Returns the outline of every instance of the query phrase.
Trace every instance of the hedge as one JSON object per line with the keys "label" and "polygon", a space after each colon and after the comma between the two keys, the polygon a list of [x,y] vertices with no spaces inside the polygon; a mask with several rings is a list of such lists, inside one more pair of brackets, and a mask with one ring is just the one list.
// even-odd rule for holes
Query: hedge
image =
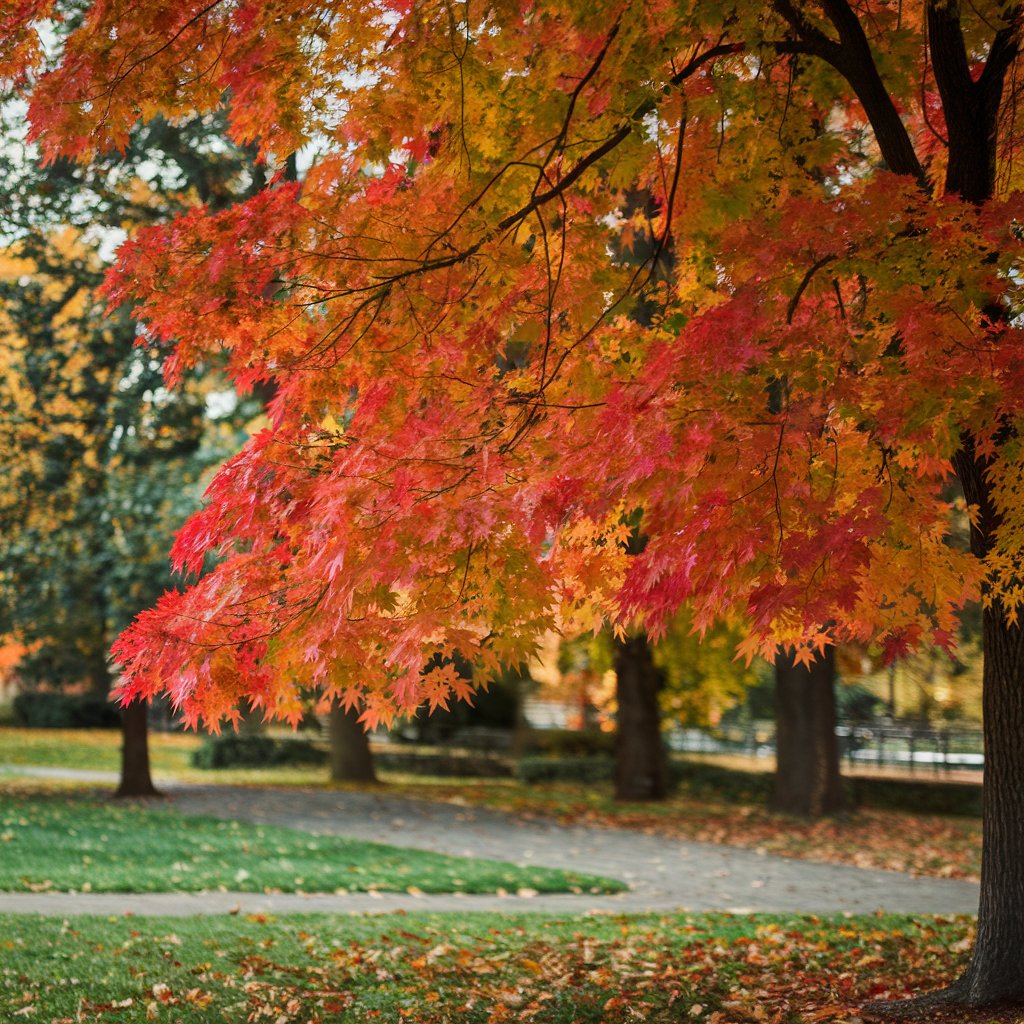
{"label": "hedge", "polygon": [[506,758],[473,754],[419,753],[388,750],[374,754],[374,763],[378,769],[400,773],[423,776],[478,778],[507,778],[513,776],[513,764]]}
{"label": "hedge", "polygon": [[26,691],[15,696],[12,703],[15,721],[18,725],[33,728],[74,729],[114,728],[120,726],[120,715],[115,705],[96,694],[80,694],[76,695],[47,691]]}
{"label": "hedge", "polygon": [[276,767],[287,765],[324,765],[327,761],[327,752],[306,739],[294,738],[276,738],[260,734],[242,734],[226,733],[219,736],[210,737],[191,754],[192,766],[203,769],[215,769],[239,767],[255,768]]}
{"label": "hedge", "polygon": [[[938,780],[856,778],[844,779],[850,805],[910,812],[973,816],[981,815],[982,791],[980,785]],[[696,796],[712,796],[731,801],[767,804],[772,794],[774,776],[769,772],[750,772],[701,761],[672,759],[668,765],[672,784]],[[520,760],[516,767],[516,778],[525,783],[563,782],[579,784],[604,783],[614,778],[614,760],[606,757],[528,757]]]}

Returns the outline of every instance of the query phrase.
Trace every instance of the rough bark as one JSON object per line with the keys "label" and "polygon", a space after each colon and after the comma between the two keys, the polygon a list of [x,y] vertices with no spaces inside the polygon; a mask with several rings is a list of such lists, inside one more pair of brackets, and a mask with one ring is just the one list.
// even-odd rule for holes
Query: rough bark
{"label": "rough bark", "polygon": [[659,800],[665,797],[667,790],[667,766],[661,733],[658,694],[661,684],[661,675],[654,663],[647,637],[643,634],[615,641],[614,664],[616,675],[616,695],[618,708],[616,746],[615,797],[621,800]]}
{"label": "rough bark", "polygon": [[[1024,742],[1024,630],[1007,622],[1004,608],[997,602],[983,611],[983,712],[985,753],[981,887],[977,938],[970,966],[950,991],[951,998],[969,1005],[985,1005],[1005,1001],[1024,1002]],[[971,532],[972,553],[981,558],[989,551],[998,521],[982,466],[976,459],[972,444],[967,438],[954,463],[968,502],[978,507],[979,516]]]}
{"label": "rough bark", "polygon": [[152,782],[150,770],[148,743],[147,704],[141,700],[135,700],[121,710],[122,738],[121,779],[114,797],[162,796]]}
{"label": "rough bark", "polygon": [[[952,986],[916,999],[890,1003],[870,1003],[865,1009],[876,1019],[927,1019],[932,1008],[946,1006],[1024,1005],[1024,742],[1024,629],[1008,623],[1003,607],[997,602],[983,611],[983,712],[985,753],[981,882],[977,937],[968,969]],[[978,517],[971,531],[971,550],[979,559],[988,552],[998,520],[984,476],[984,467],[976,460],[972,441],[965,437],[963,447],[953,462],[968,502],[978,507]]]}
{"label": "rough bark", "polygon": [[[974,1006],[1024,1002],[1024,743],[1024,632],[1019,625],[1010,625],[1000,601],[995,600],[983,611],[983,711],[985,755],[981,886],[976,944],[967,971],[943,996],[946,1002]],[[956,7],[932,2],[928,8],[936,77],[946,112],[950,146],[945,190],[980,204],[992,196],[995,184],[998,115],[1005,75],[1018,50],[1021,10],[1015,5],[1008,15],[1010,23],[995,34],[982,75],[973,81]],[[971,528],[971,551],[978,559],[987,556],[1000,523],[983,465],[977,458],[972,438],[965,434],[953,463],[968,503],[976,506],[979,513]],[[988,312],[996,323],[1006,314],[1001,306],[995,303]]]}
{"label": "rough bark", "polygon": [[375,782],[376,778],[372,754],[366,732],[358,719],[359,712],[355,708],[347,710],[337,700],[332,706],[329,714],[330,778],[334,781],[352,781]]}
{"label": "rough bark", "polygon": [[985,758],[981,887],[977,937],[971,963],[952,991],[967,1005],[984,1005],[1003,1001],[1024,1003],[1024,742],[1024,632],[1019,625],[1008,625],[1000,607],[983,612],[984,665],[983,698]]}
{"label": "rough bark", "polygon": [[809,666],[796,664],[791,654],[780,654],[775,661],[775,689],[777,764],[771,803],[773,808],[786,813],[809,817],[818,817],[840,811],[845,808],[845,794],[840,774],[838,742],[836,737],[835,666],[834,649],[830,647]]}

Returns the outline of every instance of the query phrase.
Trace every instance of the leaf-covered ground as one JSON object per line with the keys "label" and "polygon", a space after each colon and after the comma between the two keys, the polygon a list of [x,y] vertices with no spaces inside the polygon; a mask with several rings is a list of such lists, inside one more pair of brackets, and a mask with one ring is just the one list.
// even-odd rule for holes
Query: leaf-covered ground
{"label": "leaf-covered ground", "polygon": [[398,789],[406,795],[502,809],[523,816],[551,817],[563,822],[638,829],[677,838],[737,846],[795,858],[893,870],[935,877],[977,879],[980,871],[981,827],[978,819],[865,809],[833,819],[811,821],[773,813],[763,808],[679,792],[661,804],[616,803],[606,785],[526,785],[477,780],[460,783],[422,783],[408,778]]}
{"label": "leaf-covered ground", "polygon": [[[0,916],[0,1020],[60,1023],[119,1022],[316,1024],[382,1021],[416,1024],[577,1024],[702,1021],[712,1024],[829,1022],[857,1022],[863,1000],[901,997],[943,985],[953,977],[972,939],[967,920],[894,917],[835,918],[702,915],[563,918],[447,915],[332,916],[164,919],[102,918],[43,919]],[[976,1020],[1019,1020],[1016,1015],[987,1015]]]}
{"label": "leaf-covered ground", "polygon": [[0,791],[0,891],[53,890],[150,892],[193,891],[221,888],[240,891],[359,891],[488,892],[530,889],[540,892],[621,891],[622,883],[576,873],[476,859],[463,858],[269,826],[184,816],[173,811],[36,792]]}

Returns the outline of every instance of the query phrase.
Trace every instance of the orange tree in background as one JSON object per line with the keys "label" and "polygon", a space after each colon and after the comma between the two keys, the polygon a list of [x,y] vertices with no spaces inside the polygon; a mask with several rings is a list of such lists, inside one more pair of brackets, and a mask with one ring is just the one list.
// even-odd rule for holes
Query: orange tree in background
{"label": "orange tree in background", "polygon": [[[11,80],[32,91],[32,128],[46,153],[79,156],[123,145],[136,118],[211,110],[227,97],[235,140],[254,142],[272,169],[297,152],[309,168],[301,185],[276,179],[246,203],[217,214],[201,207],[135,236],[107,284],[111,302],[134,302],[150,338],[166,346],[169,379],[223,347],[239,384],[273,381],[272,423],[220,471],[205,508],[179,533],[173,559],[187,571],[220,552],[218,569],[141,616],[117,644],[128,699],[168,690],[192,719],[216,723],[243,699],[294,720],[303,686],[365,703],[368,723],[463,694],[453,652],[490,667],[524,657],[546,628],[593,629],[606,620],[656,631],[686,602],[699,629],[726,615],[746,621],[745,655],[793,646],[800,661],[838,641],[876,641],[894,655],[926,638],[948,644],[962,603],[980,593],[985,602],[986,826],[979,938],[966,975],[939,999],[967,1003],[1024,1002],[1024,635],[1019,626],[1024,460],[1018,427],[1024,388],[1019,312],[1022,201],[1017,194],[1019,5],[999,3],[774,0],[768,3],[479,2],[449,3],[210,0],[86,5],[48,71],[30,26],[53,2],[22,0],[4,13],[1,53]],[[949,475],[958,477],[973,526],[969,551],[949,543]],[[638,511],[646,546],[625,551]]]}
{"label": "orange tree in background", "polygon": [[[123,733],[120,795],[153,794],[146,754],[146,703],[126,704],[119,715],[107,702],[113,683],[108,647],[116,634],[174,583],[165,556],[176,526],[199,506],[200,480],[246,437],[240,424],[259,411],[253,403],[238,404],[213,365],[199,367],[173,392],[163,387],[160,351],[135,344],[139,335],[125,308],[106,314],[95,292],[109,263],[113,237],[133,226],[168,219],[197,199],[222,207],[251,186],[252,159],[236,147],[225,145],[218,118],[205,117],[171,125],[159,118],[137,128],[126,150],[80,166],[65,160],[41,169],[24,149],[23,131],[8,117],[0,130],[0,177],[4,182],[3,229],[6,243],[0,253],[0,475],[9,484],[0,498],[0,534],[5,540],[0,564],[0,637],[17,641],[24,650],[16,670],[19,689],[59,691],[87,688],[89,693],[74,704],[73,720],[98,724],[120,717]],[[31,723],[58,722],[68,703],[26,693],[19,711]]]}

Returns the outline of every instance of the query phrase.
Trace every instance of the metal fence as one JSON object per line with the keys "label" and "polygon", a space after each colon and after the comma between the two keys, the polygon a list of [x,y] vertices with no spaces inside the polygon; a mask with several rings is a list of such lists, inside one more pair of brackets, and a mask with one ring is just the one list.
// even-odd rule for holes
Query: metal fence
{"label": "metal fence", "polygon": [[[952,770],[982,770],[984,763],[982,731],[975,728],[892,722],[861,723],[841,722],[836,729],[841,758],[850,766],[899,767],[909,771],[941,773]],[[675,751],[702,754],[734,754],[767,758],[775,755],[774,726],[770,723],[755,723],[749,725],[710,730],[683,728],[671,730],[666,737],[669,747]]]}
{"label": "metal fence", "polygon": [[983,740],[981,729],[891,723],[845,724],[837,728],[841,753],[850,765],[899,766],[914,771],[982,770],[984,765]]}

